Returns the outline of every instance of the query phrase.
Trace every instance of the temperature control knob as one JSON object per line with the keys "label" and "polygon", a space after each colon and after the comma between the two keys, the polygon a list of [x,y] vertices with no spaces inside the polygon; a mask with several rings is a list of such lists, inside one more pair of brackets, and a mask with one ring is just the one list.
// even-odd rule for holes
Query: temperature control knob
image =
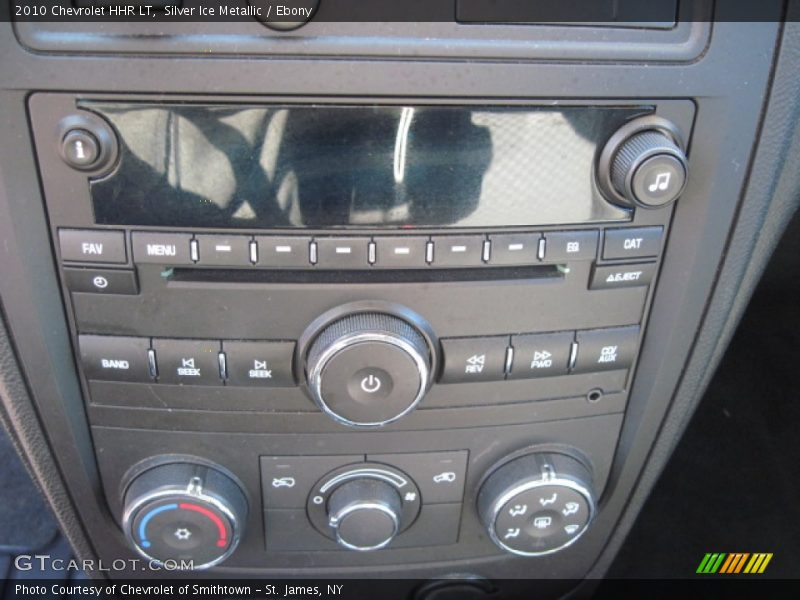
{"label": "temperature control knob", "polygon": [[308,385],[311,395],[320,408],[333,419],[346,425],[366,427],[383,425],[400,418],[413,410],[423,397],[430,383],[431,353],[424,336],[413,326],[400,318],[380,313],[361,313],[343,317],[324,328],[310,346],[306,361]]}
{"label": "temperature control knob", "polygon": [[582,462],[568,455],[557,453],[533,453],[511,460],[490,475],[481,488],[478,498],[478,510],[492,540],[501,548],[517,555],[534,556],[554,553],[574,543],[585,531],[593,518],[595,510],[590,471]]}
{"label": "temperature control knob", "polygon": [[180,566],[189,565],[194,569],[208,568],[220,563],[233,553],[239,541],[240,529],[246,517],[247,503],[244,495],[237,483],[219,470],[203,465],[188,463],[172,463],[157,466],[144,472],[133,480],[127,488],[124,499],[123,530],[136,550],[144,557],[162,564],[173,560]]}

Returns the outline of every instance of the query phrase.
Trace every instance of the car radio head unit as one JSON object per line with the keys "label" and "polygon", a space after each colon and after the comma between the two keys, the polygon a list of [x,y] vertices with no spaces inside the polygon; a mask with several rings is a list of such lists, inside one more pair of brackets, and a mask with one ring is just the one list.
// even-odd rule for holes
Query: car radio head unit
{"label": "car radio head unit", "polygon": [[[682,100],[576,101],[480,104],[399,99],[359,104],[356,100],[102,97],[36,93],[28,101],[55,254],[105,499],[130,548],[151,559],[194,558],[198,566],[243,569],[290,568],[297,552],[313,552],[318,565],[387,565],[412,552],[416,561],[496,556],[500,552],[535,557],[543,573],[553,552],[578,555],[604,512],[604,494],[637,366],[676,200],[689,177],[685,153],[694,117],[694,103]],[[172,534],[184,522],[208,544],[191,548]]]}
{"label": "car radio head unit", "polygon": [[478,228],[628,221],[631,212],[606,201],[593,183],[593,166],[600,147],[626,120],[653,112],[648,107],[564,107],[472,106],[236,105],[81,102],[78,107],[102,116],[112,126],[119,141],[119,158],[111,173],[90,183],[96,223],[104,225],[240,228]]}

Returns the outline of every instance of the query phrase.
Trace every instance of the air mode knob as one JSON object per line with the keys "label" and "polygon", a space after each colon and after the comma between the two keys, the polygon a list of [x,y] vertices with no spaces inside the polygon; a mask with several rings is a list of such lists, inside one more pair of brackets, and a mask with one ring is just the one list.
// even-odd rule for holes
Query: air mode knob
{"label": "air mode knob", "polygon": [[336,540],[341,545],[349,549],[361,551],[369,551],[379,549],[390,543],[399,532],[402,507],[401,499],[396,489],[390,484],[380,480],[364,478],[347,482],[334,491],[328,502],[328,524],[335,533]]}
{"label": "air mode knob", "polygon": [[153,467],[135,478],[126,489],[124,500],[123,529],[128,539],[140,555],[161,564],[173,561],[182,568],[204,569],[219,564],[232,554],[239,542],[241,528],[247,513],[247,501],[238,484],[220,471],[205,465],[189,463],[172,463]]}
{"label": "air mode knob", "polygon": [[343,317],[324,328],[309,347],[306,364],[306,374],[310,393],[320,408],[337,422],[352,426],[371,427],[380,426],[396,420],[412,411],[423,397],[430,383],[431,353],[425,338],[414,326],[395,316],[379,313],[360,313]]}
{"label": "air mode knob", "polygon": [[583,462],[569,455],[558,453],[533,453],[511,460],[492,473],[482,486],[478,498],[478,510],[491,538],[500,548],[517,555],[536,556],[554,553],[574,543],[586,530],[594,516],[595,508],[591,472]]}

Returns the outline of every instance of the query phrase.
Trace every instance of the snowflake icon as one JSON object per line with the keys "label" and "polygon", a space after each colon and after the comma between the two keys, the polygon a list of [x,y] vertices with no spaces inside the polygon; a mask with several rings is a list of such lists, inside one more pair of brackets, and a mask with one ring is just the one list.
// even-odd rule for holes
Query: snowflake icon
{"label": "snowflake icon", "polygon": [[182,541],[187,540],[192,536],[192,532],[186,528],[179,528],[173,533],[177,539]]}

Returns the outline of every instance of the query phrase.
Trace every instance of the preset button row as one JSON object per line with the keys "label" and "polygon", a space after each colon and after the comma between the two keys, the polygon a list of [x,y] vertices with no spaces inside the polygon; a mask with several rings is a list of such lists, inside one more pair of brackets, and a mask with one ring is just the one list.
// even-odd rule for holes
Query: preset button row
{"label": "preset button row", "polygon": [[[133,262],[141,264],[217,266],[238,267],[348,269],[389,268],[408,269],[439,267],[519,266],[596,259],[600,230],[587,230],[457,235],[414,236],[333,237],[203,234],[137,231],[132,233]],[[125,232],[120,230],[94,230],[60,229],[59,236],[61,259],[67,262],[127,264]],[[601,256],[605,259],[653,258],[660,253],[663,234],[663,227],[606,229]]]}
{"label": "preset button row", "polygon": [[444,364],[440,383],[456,383],[533,378],[602,371],[628,369],[633,363],[638,345],[639,326],[594,330],[463,338],[441,339],[444,355]]}
{"label": "preset button row", "polygon": [[107,381],[198,385],[224,385],[274,387],[289,387],[295,385],[292,366],[295,343],[280,341],[231,341],[171,339],[86,335],[79,335],[79,347],[81,360],[87,379]]}

